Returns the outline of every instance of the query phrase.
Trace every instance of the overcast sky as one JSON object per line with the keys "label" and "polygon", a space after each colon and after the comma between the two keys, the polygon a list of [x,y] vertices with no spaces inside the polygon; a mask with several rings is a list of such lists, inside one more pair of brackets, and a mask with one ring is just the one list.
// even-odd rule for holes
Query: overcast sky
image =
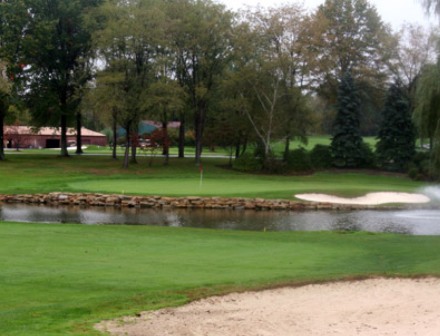
{"label": "overcast sky", "polygon": [[[370,0],[370,3],[374,5],[377,9],[382,18],[385,23],[390,23],[395,30],[399,29],[404,22],[415,23],[419,23],[424,25],[437,24],[438,20],[434,18],[429,18],[424,14],[424,10],[420,4],[420,0]],[[218,2],[223,3],[230,8],[235,10],[243,7],[244,6],[255,6],[259,4],[263,6],[276,6],[284,3],[295,2],[302,3],[306,6],[304,7],[312,10],[325,1],[323,0],[243,0],[217,0]]]}

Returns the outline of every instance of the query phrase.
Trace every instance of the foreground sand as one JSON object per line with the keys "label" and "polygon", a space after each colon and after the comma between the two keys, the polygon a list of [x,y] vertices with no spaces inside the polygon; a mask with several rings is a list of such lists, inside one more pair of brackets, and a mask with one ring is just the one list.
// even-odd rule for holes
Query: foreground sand
{"label": "foreground sand", "polygon": [[401,336],[412,335],[434,336],[440,335],[440,279],[429,278],[416,280],[402,279],[374,279],[362,281],[333,283],[321,285],[311,285],[295,288],[286,288],[256,292],[251,292],[204,299],[179,308],[143,313],[139,318],[127,318],[120,320],[103,322],[96,328],[108,331],[113,335],[172,336],[270,336],[349,335],[397,335]]}

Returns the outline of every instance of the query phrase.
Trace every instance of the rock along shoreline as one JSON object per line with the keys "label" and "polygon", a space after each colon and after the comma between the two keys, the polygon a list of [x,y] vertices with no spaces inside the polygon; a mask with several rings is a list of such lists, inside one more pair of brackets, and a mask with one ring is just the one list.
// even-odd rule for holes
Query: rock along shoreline
{"label": "rock along shoreline", "polygon": [[421,205],[363,205],[341,204],[314,202],[306,202],[293,200],[279,199],[247,198],[211,197],[188,196],[184,197],[144,196],[112,194],[88,193],[72,193],[55,192],[46,194],[22,194],[0,195],[0,203],[9,203],[60,206],[101,207],[128,208],[152,208],[209,209],[242,210],[273,211],[271,210],[285,211],[328,210],[348,210],[387,209],[418,208],[429,208],[429,205],[419,206]]}

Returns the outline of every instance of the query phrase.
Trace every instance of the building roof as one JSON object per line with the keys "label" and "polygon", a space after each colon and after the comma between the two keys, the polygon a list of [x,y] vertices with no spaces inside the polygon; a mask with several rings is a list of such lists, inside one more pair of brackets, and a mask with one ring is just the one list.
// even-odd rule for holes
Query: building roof
{"label": "building roof", "polygon": [[[52,136],[60,136],[60,128],[54,127],[44,127],[38,128],[27,126],[5,126],[4,131],[5,134],[14,134],[29,135]],[[105,137],[105,135],[101,133],[93,131],[82,126],[81,131],[81,135],[84,136],[101,137]],[[73,136],[76,135],[76,128],[67,128],[67,135]]]}

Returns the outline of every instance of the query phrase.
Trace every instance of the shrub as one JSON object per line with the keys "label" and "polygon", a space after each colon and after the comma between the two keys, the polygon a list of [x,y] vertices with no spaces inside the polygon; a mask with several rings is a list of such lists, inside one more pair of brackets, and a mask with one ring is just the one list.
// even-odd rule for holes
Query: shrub
{"label": "shrub", "polygon": [[375,153],[369,144],[362,142],[361,147],[361,158],[360,167],[363,168],[376,168],[377,164],[375,163],[377,162]]}
{"label": "shrub", "polygon": [[432,178],[431,173],[431,167],[430,156],[428,152],[417,152],[414,157],[412,161],[408,164],[408,174],[411,179],[418,180],[428,180]]}
{"label": "shrub", "polygon": [[262,165],[262,169],[265,173],[274,174],[282,174],[286,172],[287,170],[287,166],[285,162],[284,162],[279,158],[272,154],[269,154],[269,155],[264,161]]}
{"label": "shrub", "polygon": [[332,167],[332,163],[331,148],[332,147],[320,144],[318,144],[311,150],[310,155],[310,160],[313,168],[316,169],[324,169]]}
{"label": "shrub", "polygon": [[185,146],[195,146],[195,132],[193,130],[189,130],[185,132],[185,143],[184,141]]}
{"label": "shrub", "polygon": [[290,151],[289,152],[286,158],[286,161],[288,170],[296,172],[304,172],[311,171],[312,169],[311,159],[309,154],[304,148],[301,148]]}
{"label": "shrub", "polygon": [[168,128],[167,133],[168,131],[168,136],[170,140],[170,145],[172,146],[176,146],[179,142],[179,129],[172,128]]}
{"label": "shrub", "polygon": [[250,172],[254,172],[261,171],[262,169],[262,163],[260,159],[251,154],[243,154],[243,155],[236,159],[235,160],[233,164],[233,168],[241,171]]}

